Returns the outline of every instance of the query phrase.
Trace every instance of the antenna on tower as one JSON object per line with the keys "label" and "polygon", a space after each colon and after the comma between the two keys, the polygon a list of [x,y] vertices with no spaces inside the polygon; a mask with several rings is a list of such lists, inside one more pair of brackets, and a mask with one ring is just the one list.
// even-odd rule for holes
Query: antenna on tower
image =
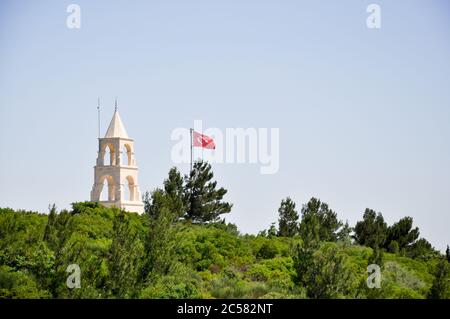
{"label": "antenna on tower", "polygon": [[98,103],[97,107],[98,113],[98,138],[100,138],[100,97],[98,97]]}
{"label": "antenna on tower", "polygon": [[117,111],[118,107],[117,99],[117,95],[115,98],[115,111]]}

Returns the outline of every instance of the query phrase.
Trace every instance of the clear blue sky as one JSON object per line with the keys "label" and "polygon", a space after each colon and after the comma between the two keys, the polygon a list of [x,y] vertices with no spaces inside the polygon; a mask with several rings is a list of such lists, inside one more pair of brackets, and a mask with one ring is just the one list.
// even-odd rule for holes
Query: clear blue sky
{"label": "clear blue sky", "polygon": [[[97,148],[96,96],[103,98],[102,134],[112,115],[114,99],[118,95],[121,115],[129,135],[135,139],[141,191],[151,190],[161,184],[171,166],[171,131],[177,127],[191,127],[195,119],[203,120],[204,127],[280,127],[280,171],[273,175],[260,175],[259,166],[252,164],[215,164],[214,168],[219,184],[230,190],[226,198],[235,205],[227,218],[245,232],[256,233],[277,220],[277,209],[282,198],[289,195],[301,206],[313,195],[327,202],[341,218],[353,224],[360,219],[366,206],[381,211],[389,224],[407,215],[413,217],[423,236],[442,251],[450,241],[450,7],[449,1],[254,1],[246,0],[232,1],[16,1],[0,2],[0,205],[46,212],[49,202],[66,209],[72,201],[89,200]],[[378,31],[366,28],[366,6],[371,3],[380,4],[382,11],[382,27]],[[81,29],[67,29],[66,8],[71,2],[81,5]],[[179,165],[181,172],[187,172],[188,165]]]}

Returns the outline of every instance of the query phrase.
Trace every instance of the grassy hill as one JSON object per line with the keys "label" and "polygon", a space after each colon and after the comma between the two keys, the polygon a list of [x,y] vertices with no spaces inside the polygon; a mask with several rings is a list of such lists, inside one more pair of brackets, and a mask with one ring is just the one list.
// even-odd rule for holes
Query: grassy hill
{"label": "grassy hill", "polygon": [[[303,242],[299,236],[283,237],[264,234],[256,235],[241,235],[234,225],[222,222],[195,224],[183,221],[154,223],[147,214],[139,215],[103,207],[95,203],[75,203],[71,211],[58,212],[53,208],[50,214],[0,209],[0,298],[309,298],[426,298],[435,280],[437,265],[444,259],[437,257],[411,259],[399,253],[395,254],[384,252],[380,289],[369,289],[366,284],[368,263],[373,253],[372,248],[356,245],[349,241],[321,242],[311,253],[308,271],[314,274],[306,282],[299,279],[302,275],[300,252]],[[69,289],[66,284],[67,277],[71,274],[65,271],[70,264],[78,264],[81,270],[81,288]]]}

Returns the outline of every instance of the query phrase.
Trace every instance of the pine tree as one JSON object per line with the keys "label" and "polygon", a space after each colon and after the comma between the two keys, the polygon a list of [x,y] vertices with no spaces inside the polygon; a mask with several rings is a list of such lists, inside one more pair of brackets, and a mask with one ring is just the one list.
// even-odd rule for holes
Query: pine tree
{"label": "pine tree", "polygon": [[373,248],[378,247],[384,247],[386,241],[387,235],[387,226],[381,213],[376,214],[375,211],[367,208],[364,213],[362,221],[358,221],[354,229],[354,238],[358,244],[366,246]]}
{"label": "pine tree", "polygon": [[428,294],[428,299],[446,299],[450,298],[449,289],[450,291],[450,282],[449,278],[450,274],[450,266],[447,261],[443,259],[436,265],[435,278],[431,288]]}
{"label": "pine tree", "polygon": [[441,254],[440,253],[434,249],[432,245],[426,239],[422,238],[409,245],[406,249],[406,255],[411,258],[416,259],[429,260],[430,258],[437,257]]}
{"label": "pine tree", "polygon": [[175,236],[173,223],[176,218],[170,209],[171,205],[170,201],[164,191],[160,189],[157,189],[150,194],[147,193],[144,199],[144,207],[147,218],[148,231],[144,247],[145,252],[144,265],[141,275],[142,279],[150,282],[159,276],[169,274],[176,259],[174,255],[175,240]]}
{"label": "pine tree", "polygon": [[226,202],[222,202],[222,200],[227,191],[223,188],[216,189],[217,185],[217,181],[212,181],[214,175],[211,169],[211,165],[206,162],[198,161],[194,163],[193,169],[186,178],[185,197],[187,205],[187,212],[185,218],[195,222],[205,222],[216,221],[221,214],[228,213],[231,211],[232,205]]}
{"label": "pine tree", "polygon": [[168,178],[164,182],[164,191],[168,197],[171,211],[175,216],[180,217],[184,215],[185,213],[184,182],[182,177],[179,171],[174,167],[170,169]]}
{"label": "pine tree", "polygon": [[314,253],[318,246],[313,246],[308,242],[302,244],[304,245],[297,245],[297,253],[293,256],[294,268],[296,272],[295,275],[294,280],[296,284],[301,286],[306,287],[310,284],[309,272],[312,268],[314,264]]}
{"label": "pine tree", "polygon": [[369,258],[368,261],[368,265],[373,264],[375,264],[381,267],[383,266],[384,262],[384,255],[383,250],[377,246],[373,248],[373,250],[372,254]]}
{"label": "pine tree", "polygon": [[450,248],[447,244],[446,254],[446,258],[449,263],[450,261]]}
{"label": "pine tree", "polygon": [[113,221],[113,232],[112,243],[110,247],[108,258],[109,277],[108,284],[112,296],[122,298],[129,297],[133,297],[133,294],[136,290],[136,285],[141,269],[141,261],[143,253],[143,246],[136,233],[131,227],[128,217],[124,211],[120,211],[116,215]]}
{"label": "pine tree", "polygon": [[284,237],[292,237],[298,234],[298,222],[299,216],[295,208],[296,204],[293,202],[291,198],[287,197],[287,198],[281,201],[281,204],[278,210],[279,216],[279,230],[278,235]]}
{"label": "pine tree", "polygon": [[65,271],[66,267],[67,255],[72,252],[73,242],[69,244],[71,236],[74,231],[72,223],[74,213],[63,209],[59,214],[54,204],[49,207],[49,214],[44,232],[43,239],[49,249],[53,251],[54,255],[54,263],[53,267],[55,271],[53,275],[49,279],[47,285],[49,290],[53,295],[57,295],[57,289],[67,276]]}
{"label": "pine tree", "polygon": [[349,244],[351,243],[351,235],[350,235],[353,229],[354,228],[350,227],[348,221],[346,221],[344,225],[342,227],[337,233],[337,240],[341,242],[343,242]]}
{"label": "pine tree", "polygon": [[405,248],[414,242],[418,238],[419,234],[419,230],[417,227],[413,229],[412,227],[413,223],[413,218],[409,217],[404,217],[396,223],[389,227],[388,226],[386,243],[388,246],[391,241],[397,241],[400,250]]}
{"label": "pine tree", "polygon": [[144,211],[147,216],[152,220],[157,219],[160,212],[163,206],[170,211],[169,208],[170,206],[167,200],[167,197],[162,189],[158,188],[151,192],[152,193],[146,192],[144,195],[144,200],[143,198],[144,206]]}
{"label": "pine tree", "polygon": [[337,214],[329,208],[327,204],[315,198],[311,198],[309,202],[302,207],[302,217],[300,225],[300,235],[304,240],[323,241],[337,241],[339,236],[339,231],[343,225],[342,222],[337,219]]}
{"label": "pine tree", "polygon": [[43,240],[49,243],[53,241],[54,241],[55,231],[55,225],[57,217],[56,206],[54,203],[53,205],[49,206],[49,212],[46,226],[45,228]]}
{"label": "pine tree", "polygon": [[348,264],[348,258],[335,244],[327,245],[315,250],[311,247],[299,247],[297,255],[294,258],[294,266],[296,273],[295,282],[301,286],[305,287],[309,298],[341,298],[345,296],[352,296],[355,292],[354,286],[355,278],[351,268]]}
{"label": "pine tree", "polygon": [[398,242],[394,240],[393,240],[389,243],[388,247],[388,251],[391,253],[398,254],[400,250]]}
{"label": "pine tree", "polygon": [[267,232],[267,237],[275,237],[277,236],[277,232],[275,224],[276,223],[272,223],[269,228]]}

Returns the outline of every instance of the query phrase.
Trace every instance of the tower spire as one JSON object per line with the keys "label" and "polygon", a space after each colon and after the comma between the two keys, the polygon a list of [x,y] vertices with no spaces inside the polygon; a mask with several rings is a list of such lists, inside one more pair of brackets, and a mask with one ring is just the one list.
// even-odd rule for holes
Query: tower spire
{"label": "tower spire", "polygon": [[117,113],[118,108],[117,97],[115,97],[115,110]]}

